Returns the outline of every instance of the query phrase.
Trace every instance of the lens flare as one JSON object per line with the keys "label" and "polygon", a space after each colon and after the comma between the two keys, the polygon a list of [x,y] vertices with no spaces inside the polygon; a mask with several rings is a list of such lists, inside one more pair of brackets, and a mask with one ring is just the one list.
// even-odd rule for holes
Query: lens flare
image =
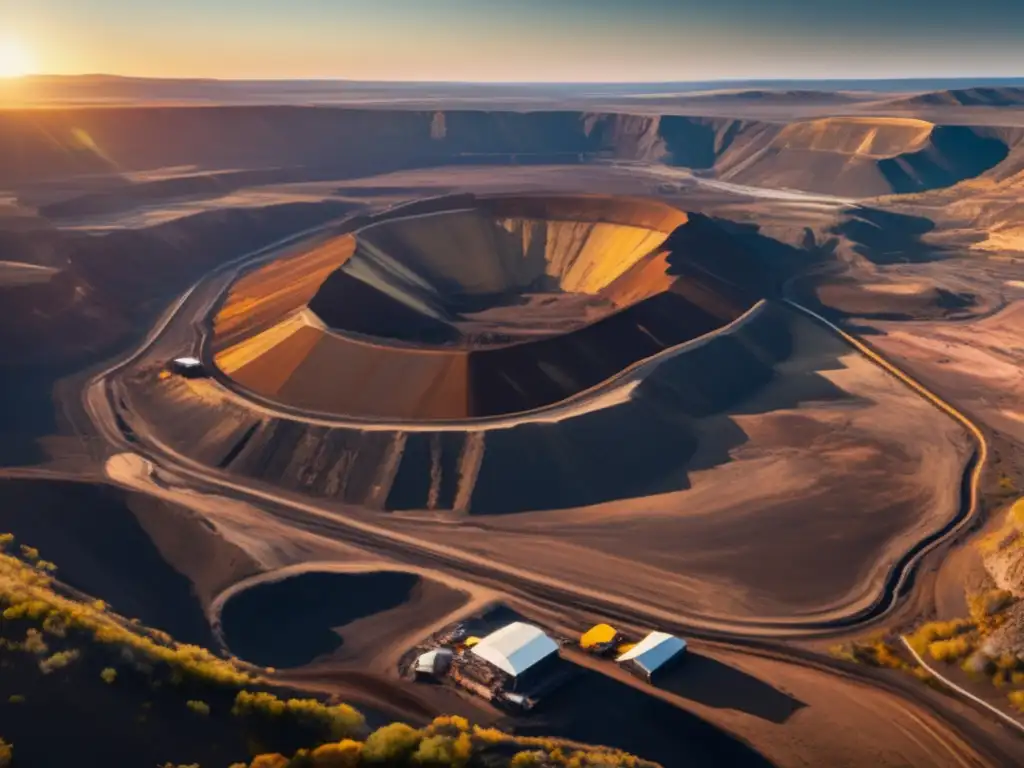
{"label": "lens flare", "polygon": [[29,74],[32,70],[33,63],[30,55],[26,48],[16,40],[10,39],[0,39],[0,78],[14,78]]}

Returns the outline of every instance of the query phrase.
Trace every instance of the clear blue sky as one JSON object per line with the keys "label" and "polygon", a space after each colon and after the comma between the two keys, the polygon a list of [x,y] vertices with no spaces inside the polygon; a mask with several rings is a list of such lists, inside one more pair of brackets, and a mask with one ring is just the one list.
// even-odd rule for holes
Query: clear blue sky
{"label": "clear blue sky", "polygon": [[520,81],[653,81],[760,78],[1024,76],[1024,0],[581,0],[0,0],[0,45],[17,48],[34,71],[52,73],[108,73],[145,76],[245,78],[335,78],[401,80]]}

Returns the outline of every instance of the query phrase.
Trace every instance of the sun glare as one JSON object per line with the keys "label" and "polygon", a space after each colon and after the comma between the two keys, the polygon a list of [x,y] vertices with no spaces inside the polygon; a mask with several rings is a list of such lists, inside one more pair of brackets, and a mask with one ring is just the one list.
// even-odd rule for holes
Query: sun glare
{"label": "sun glare", "polygon": [[32,61],[29,52],[17,40],[0,39],[0,78],[14,78],[29,74],[32,70]]}

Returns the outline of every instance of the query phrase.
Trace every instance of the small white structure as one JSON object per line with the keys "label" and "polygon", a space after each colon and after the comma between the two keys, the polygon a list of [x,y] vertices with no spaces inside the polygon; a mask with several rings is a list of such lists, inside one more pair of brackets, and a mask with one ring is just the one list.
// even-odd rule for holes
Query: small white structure
{"label": "small white structure", "polygon": [[663,632],[652,632],[632,648],[618,657],[617,662],[635,674],[650,682],[658,672],[666,670],[670,664],[681,659],[687,648],[687,644],[685,640]]}
{"label": "small white structure", "polygon": [[558,652],[559,645],[538,627],[522,622],[515,622],[485,637],[471,649],[471,653],[512,677],[520,677],[528,670]]}
{"label": "small white structure", "polygon": [[440,677],[446,673],[450,667],[453,656],[453,652],[449,649],[445,648],[438,648],[426,652],[418,657],[413,666],[413,670],[416,676]]}
{"label": "small white structure", "polygon": [[191,356],[186,356],[173,359],[169,367],[172,372],[187,377],[193,378],[205,375],[204,368],[201,361],[197,357]]}

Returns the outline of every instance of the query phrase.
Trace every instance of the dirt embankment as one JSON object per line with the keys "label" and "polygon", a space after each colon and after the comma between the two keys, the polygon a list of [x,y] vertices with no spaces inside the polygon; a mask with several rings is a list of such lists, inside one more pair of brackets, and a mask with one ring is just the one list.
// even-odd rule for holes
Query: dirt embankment
{"label": "dirt embankment", "polygon": [[914,119],[866,118],[832,118],[792,123],[770,129],[752,128],[739,132],[716,160],[715,169],[719,178],[760,187],[779,187],[857,197],[913,192],[949,186],[995,167],[1007,157],[1010,149],[1003,140],[986,129],[952,126],[940,126]]}
{"label": "dirt embankment", "polygon": [[60,482],[7,480],[0,484],[0,531],[13,533],[19,542],[38,548],[44,558],[59,563],[61,581],[95,598],[103,599],[124,616],[139,619],[146,625],[167,631],[180,641],[209,646],[214,642],[204,609],[213,592],[252,570],[244,555],[219,539],[201,520],[182,509],[156,503],[146,497],[99,485]]}
{"label": "dirt embankment", "polygon": [[[773,364],[791,354],[788,310],[771,306],[731,331],[690,347],[611,387],[607,393],[533,418],[447,430],[405,431],[400,426],[369,429],[303,423],[256,410],[209,381],[160,380],[146,374],[128,384],[129,416],[147,422],[174,448],[205,463],[306,494],[379,509],[451,509],[487,514],[576,506],[688,488],[687,472],[699,442],[691,419],[721,411],[743,400],[773,377]],[[724,452],[711,450],[704,453],[703,463],[725,460]]]}
{"label": "dirt embankment", "polygon": [[42,364],[53,366],[85,363],[107,353],[151,321],[159,306],[220,263],[346,213],[352,206],[334,200],[322,203],[273,206],[260,210],[217,210],[141,231],[123,230],[100,236],[62,232],[32,233],[24,237],[8,232],[9,252],[31,263],[42,263],[59,270],[46,281],[14,286],[0,286],[0,326],[19,330],[0,337],[0,366],[24,367]]}

